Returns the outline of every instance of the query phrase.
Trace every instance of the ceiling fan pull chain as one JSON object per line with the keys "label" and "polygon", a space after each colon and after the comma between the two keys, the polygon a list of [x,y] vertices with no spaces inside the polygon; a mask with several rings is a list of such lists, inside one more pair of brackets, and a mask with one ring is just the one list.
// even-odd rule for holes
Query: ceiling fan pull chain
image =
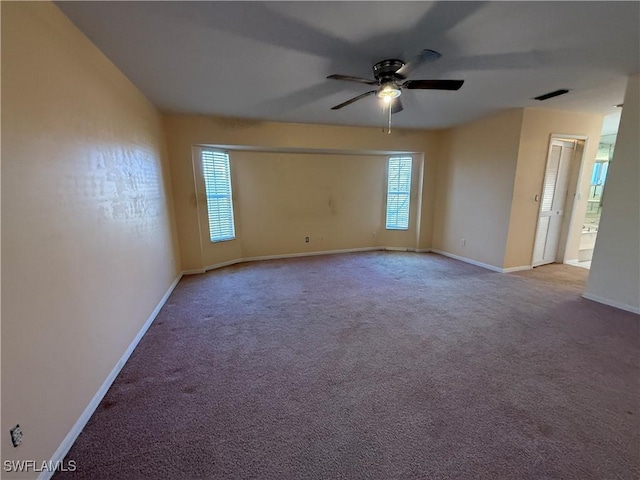
{"label": "ceiling fan pull chain", "polygon": [[391,134],[391,120],[392,110],[391,103],[390,101],[387,105],[388,109],[388,129],[387,134]]}

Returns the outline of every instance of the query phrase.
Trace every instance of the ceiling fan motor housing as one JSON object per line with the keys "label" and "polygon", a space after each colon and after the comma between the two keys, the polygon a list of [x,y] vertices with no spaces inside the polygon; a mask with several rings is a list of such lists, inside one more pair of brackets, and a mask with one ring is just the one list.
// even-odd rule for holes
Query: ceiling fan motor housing
{"label": "ceiling fan motor housing", "polygon": [[381,83],[389,81],[398,80],[402,80],[406,78],[405,76],[395,73],[406,64],[402,61],[397,59],[387,59],[389,60],[384,60],[377,63],[373,66],[374,77]]}

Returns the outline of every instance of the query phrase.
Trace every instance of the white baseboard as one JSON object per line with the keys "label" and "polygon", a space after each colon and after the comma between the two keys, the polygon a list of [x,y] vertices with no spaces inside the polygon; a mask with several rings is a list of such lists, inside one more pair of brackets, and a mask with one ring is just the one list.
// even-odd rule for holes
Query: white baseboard
{"label": "white baseboard", "polygon": [[[591,262],[589,261],[581,262],[577,260],[571,260],[564,262],[565,264],[576,267],[588,270],[590,270],[591,266],[590,268]],[[588,264],[588,265],[585,264],[589,263]]]}
{"label": "white baseboard", "polygon": [[[210,265],[205,267],[201,270],[200,271],[196,270],[195,272],[198,273],[204,273],[210,270],[216,269],[236,264],[241,262],[245,260],[241,259],[235,259],[233,260],[227,261],[216,264]],[[194,271],[192,271],[182,272],[185,274],[191,274],[188,272],[192,272]]]}
{"label": "white baseboard", "polygon": [[523,266],[511,267],[501,269],[502,273],[509,273],[521,271],[530,270],[533,268],[531,265],[525,265]]}
{"label": "white baseboard", "polygon": [[407,252],[416,252],[416,250],[415,248],[403,247],[383,247],[383,250],[388,251]]}
{"label": "white baseboard", "polygon": [[[88,421],[95,411],[127,361],[142,338],[151,325],[178,283],[182,276],[181,272],[173,282],[123,354],[69,432],[51,458],[53,464],[62,464],[62,462]],[[49,480],[55,472],[51,471],[43,470],[38,477],[38,480]]]}
{"label": "white baseboard", "polygon": [[461,261],[490,270],[501,273],[503,273],[503,269],[499,267],[470,259],[465,257],[460,256],[449,252],[443,251],[436,249],[431,249],[431,252]]}
{"label": "white baseboard", "polygon": [[599,296],[584,292],[582,295],[583,298],[603,304],[623,310],[636,314],[640,314],[640,308],[633,306],[610,300]]}
{"label": "white baseboard", "polygon": [[303,252],[299,253],[274,255],[242,258],[236,262],[247,262],[269,260],[290,258],[325,255],[370,251],[383,250],[385,247],[361,247],[363,248],[342,249],[323,251]]}
{"label": "white baseboard", "polygon": [[195,269],[193,270],[185,270],[181,272],[181,275],[186,275],[201,274],[206,272],[206,270],[204,269]]}
{"label": "white baseboard", "polygon": [[249,262],[271,260],[291,258],[349,253],[372,251],[406,251],[422,253],[432,251],[429,249],[420,249],[396,247],[377,246],[375,247],[367,247],[321,251],[306,252],[287,254],[281,254],[252,257],[244,257],[206,266],[202,269],[188,270],[182,272],[183,275],[200,274],[212,270],[235,264]]}
{"label": "white baseboard", "polygon": [[519,266],[515,267],[503,268],[488,264],[464,257],[448,252],[435,249],[430,249],[430,252],[438,254],[461,261],[493,271],[500,273],[510,273],[520,271],[529,270],[533,267],[529,266]]}

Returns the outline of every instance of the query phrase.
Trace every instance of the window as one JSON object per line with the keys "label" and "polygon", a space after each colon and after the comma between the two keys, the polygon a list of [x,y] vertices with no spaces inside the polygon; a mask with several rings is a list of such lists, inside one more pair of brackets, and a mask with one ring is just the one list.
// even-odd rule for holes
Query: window
{"label": "window", "polygon": [[391,157],[388,161],[388,179],[387,198],[386,221],[386,228],[390,230],[407,230],[409,225],[409,212],[411,181],[412,157]]}
{"label": "window", "polygon": [[608,162],[601,162],[597,161],[594,165],[591,182],[592,186],[598,185],[599,186],[604,185],[608,168]]}
{"label": "window", "polygon": [[231,240],[235,238],[235,233],[230,175],[229,155],[225,152],[209,150],[201,150],[201,156],[207,202],[210,237],[212,242]]}

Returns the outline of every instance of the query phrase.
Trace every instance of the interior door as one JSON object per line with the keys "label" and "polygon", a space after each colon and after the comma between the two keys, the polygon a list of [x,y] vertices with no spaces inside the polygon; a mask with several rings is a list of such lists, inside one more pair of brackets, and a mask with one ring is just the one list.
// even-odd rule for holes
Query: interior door
{"label": "interior door", "polygon": [[553,139],[551,145],[547,162],[542,192],[540,199],[540,208],[535,240],[532,265],[537,266],[555,262],[556,260],[564,213],[564,208],[568,191],[569,170],[575,154],[577,142]]}

